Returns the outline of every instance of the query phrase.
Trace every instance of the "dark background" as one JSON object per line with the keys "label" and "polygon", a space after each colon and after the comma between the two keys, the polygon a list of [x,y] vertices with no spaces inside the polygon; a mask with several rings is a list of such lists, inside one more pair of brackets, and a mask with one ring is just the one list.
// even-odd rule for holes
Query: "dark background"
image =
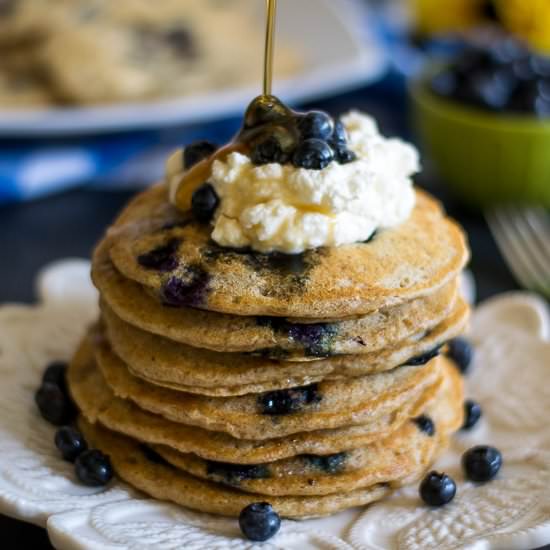
{"label": "dark background", "polygon": [[[112,191],[98,191],[86,188],[29,203],[0,207],[0,302],[32,302],[34,298],[33,278],[39,268],[53,260],[69,257],[89,257],[92,248],[114,216],[131,196],[130,192]],[[442,199],[450,214],[461,222],[469,235],[473,258],[470,266],[476,279],[480,299],[517,287],[498,251],[481,214],[467,210],[445,194],[444,185],[428,173],[418,178],[419,184],[429,189]],[[324,109],[336,114],[355,107],[375,115],[384,133],[410,138],[407,113],[402,86],[390,78],[378,85],[307,106]],[[6,550],[36,550],[51,548],[45,530],[0,516],[1,549]]]}

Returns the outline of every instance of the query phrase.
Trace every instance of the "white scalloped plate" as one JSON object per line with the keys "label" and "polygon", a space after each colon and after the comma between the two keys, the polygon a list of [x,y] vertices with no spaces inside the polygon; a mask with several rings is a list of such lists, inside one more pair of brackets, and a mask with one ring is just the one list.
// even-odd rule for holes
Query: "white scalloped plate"
{"label": "white scalloped plate", "polygon": [[[118,481],[103,491],[83,487],[74,480],[71,466],[59,458],[53,444],[54,429],[41,420],[32,401],[44,365],[54,359],[69,358],[86,326],[97,316],[96,296],[89,282],[87,262],[74,260],[55,264],[38,278],[39,305],[33,306],[5,305],[0,308],[0,512],[47,528],[53,544],[62,549],[130,549],[243,550],[251,548],[349,550],[448,550],[458,548],[523,550],[550,543],[550,431],[547,424],[550,407],[550,346],[549,337],[550,318],[545,302],[530,294],[518,293],[501,296],[482,305],[474,315],[471,336],[476,345],[476,359],[468,383],[468,394],[483,403],[484,419],[471,433],[459,435],[436,467],[450,473],[458,483],[458,494],[452,504],[438,510],[426,509],[419,500],[416,487],[407,487],[383,502],[364,509],[353,509],[326,519],[297,522],[285,520],[278,535],[262,546],[243,540],[235,520],[193,512],[169,504],[147,499]],[[479,487],[465,481],[460,470],[460,456],[469,446],[482,443],[496,445],[504,454],[504,466],[497,480]]]}

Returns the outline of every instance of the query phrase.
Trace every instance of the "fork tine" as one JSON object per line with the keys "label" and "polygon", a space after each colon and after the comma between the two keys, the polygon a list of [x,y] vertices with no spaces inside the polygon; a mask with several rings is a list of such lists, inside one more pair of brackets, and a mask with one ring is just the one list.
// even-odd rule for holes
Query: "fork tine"
{"label": "fork tine", "polygon": [[543,251],[543,256],[550,265],[550,217],[544,209],[540,208],[535,209],[530,209],[525,211],[524,219],[530,228],[535,239]]}
{"label": "fork tine", "polygon": [[501,216],[495,210],[487,213],[486,218],[492,233],[499,248],[515,278],[523,287],[532,288],[532,281],[522,259],[516,254],[515,249],[509,241],[509,235],[502,223]]}
{"label": "fork tine", "polygon": [[536,221],[535,216],[530,210],[525,210],[519,209],[515,210],[514,221],[519,236],[523,242],[526,252],[530,254],[534,264],[538,267],[539,276],[543,278],[547,283],[550,278],[550,233],[545,240],[541,235],[539,228],[540,224],[534,223]]}
{"label": "fork tine", "polygon": [[532,283],[531,287],[535,290],[546,293],[548,288],[548,269],[541,258],[541,254],[533,240],[530,231],[525,225],[521,211],[519,213],[511,207],[508,211],[505,226],[510,236],[511,243],[515,248],[516,252],[522,259]]}
{"label": "fork tine", "polygon": [[550,262],[546,253],[539,244],[543,244],[546,249],[546,243],[539,243],[540,237],[537,231],[533,231],[526,219],[526,215],[524,211],[511,208],[501,209],[493,213],[492,220],[498,244],[517,278],[525,286],[546,293],[550,290]]}

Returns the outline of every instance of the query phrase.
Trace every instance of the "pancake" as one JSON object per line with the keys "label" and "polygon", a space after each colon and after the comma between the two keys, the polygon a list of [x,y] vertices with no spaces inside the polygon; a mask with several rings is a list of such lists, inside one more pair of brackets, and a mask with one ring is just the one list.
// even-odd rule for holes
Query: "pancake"
{"label": "pancake", "polygon": [[222,353],[191,347],[148,333],[121,320],[106,303],[102,307],[102,319],[105,326],[105,334],[114,351],[126,364],[133,375],[155,384],[177,390],[206,395],[219,396],[240,395],[307,385],[326,379],[360,376],[390,370],[437,348],[450,339],[462,333],[468,318],[468,306],[459,298],[451,315],[442,323],[421,337],[413,337],[400,343],[393,349],[359,355],[344,355],[308,362],[294,362],[278,361],[264,357],[245,354]]}
{"label": "pancake", "polygon": [[[234,517],[238,517],[242,509],[250,504],[266,500],[260,495],[250,494],[197,478],[167,465],[148,459],[146,450],[142,449],[137,442],[109,431],[98,425],[92,425],[81,419],[78,426],[92,446],[99,448],[109,456],[116,474],[124,481],[154,498],[169,501],[199,511]],[[270,502],[282,517],[295,518],[319,517],[332,514],[351,507],[365,505],[381,499],[389,493],[391,489],[386,485],[380,484],[368,488],[340,494],[317,497],[271,497]]]}
{"label": "pancake", "polygon": [[[408,401],[398,410],[366,425],[353,426],[329,430],[320,430],[293,434],[291,438],[280,438],[258,441],[234,438],[230,435],[170,421],[158,415],[142,410],[130,401],[116,397],[106,383],[95,362],[92,343],[86,337],[69,366],[68,379],[70,391],[82,414],[91,423],[99,422],[111,430],[131,437],[147,444],[168,446],[182,453],[193,453],[205,459],[241,464],[251,464],[269,462],[302,454],[328,455],[363,447],[390,434],[411,418],[417,416],[434,401],[443,384],[443,377],[426,389],[416,401]],[[460,400],[460,395],[455,395],[455,400]]]}
{"label": "pancake", "polygon": [[[405,366],[386,372],[349,379],[324,381],[318,384],[263,394],[253,394],[236,397],[214,397],[189,394],[149,384],[131,375],[126,366],[106,345],[98,345],[95,350],[95,357],[107,383],[118,397],[132,400],[141,408],[162,416],[172,421],[202,427],[208,430],[225,432],[237,438],[261,440],[284,436],[304,431],[338,428],[344,426],[366,424],[399,409],[406,401],[418,399],[424,390],[441,378],[442,363],[438,356],[424,366]],[[273,402],[279,406],[272,407]]]}
{"label": "pancake", "polygon": [[106,255],[109,241],[104,241],[95,251],[92,275],[105,303],[123,320],[143,330],[184,344],[221,352],[257,352],[277,359],[294,360],[311,359],[339,354],[365,354],[391,347],[401,340],[434,328],[448,317],[457,299],[457,283],[455,278],[433,294],[396,307],[383,308],[364,317],[339,323],[299,324],[266,316],[250,317],[212,313],[191,308],[176,308],[164,306],[145,292],[139,285],[125,278],[115,270]]}
{"label": "pancake", "polygon": [[387,437],[368,446],[332,455],[302,455],[269,463],[250,465],[238,465],[204,460],[192,454],[183,454],[167,447],[157,446],[153,449],[165,460],[180,469],[195,476],[238,488],[243,491],[268,495],[321,495],[353,490],[414,475],[421,463],[431,462],[452,433],[463,424],[463,398],[455,399],[462,394],[462,381],[455,368],[447,364],[445,382],[434,403],[422,413],[433,421],[436,432],[429,434],[423,431],[412,419]]}
{"label": "pancake", "polygon": [[[124,276],[149,288],[159,302],[169,302],[172,306],[192,307],[225,313],[251,316],[260,315],[307,318],[336,318],[368,313],[380,308],[397,305],[430,294],[455,278],[467,261],[468,255],[464,234],[456,224],[445,217],[438,203],[423,192],[417,191],[416,207],[407,221],[397,227],[380,232],[371,242],[311,250],[299,255],[264,254],[226,249],[215,245],[210,239],[211,227],[192,220],[169,203],[167,189],[163,184],[143,192],[128,205],[109,232],[110,256],[116,267]],[[145,267],[139,258],[170,249],[167,260],[155,269]]]}

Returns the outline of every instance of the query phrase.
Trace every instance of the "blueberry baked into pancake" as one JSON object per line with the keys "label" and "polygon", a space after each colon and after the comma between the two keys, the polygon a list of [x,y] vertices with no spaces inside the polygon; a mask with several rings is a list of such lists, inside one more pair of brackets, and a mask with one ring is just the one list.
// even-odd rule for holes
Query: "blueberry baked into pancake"
{"label": "blueberry baked into pancake", "polygon": [[[174,153],[167,163],[166,179],[133,199],[106,232],[93,255],[92,278],[100,294],[100,317],[81,343],[61,384],[73,401],[58,410],[41,395],[36,399],[44,414],[57,424],[67,424],[76,410],[78,428],[61,428],[57,445],[74,460],[81,480],[98,486],[114,474],[149,495],[205,512],[239,517],[245,534],[285,517],[302,518],[321,516],[379,500],[396,488],[421,479],[459,428],[473,425],[480,416],[478,405],[464,399],[462,374],[471,360],[471,348],[460,336],[468,324],[469,308],[460,294],[458,280],[469,254],[463,233],[430,195],[413,187],[412,177],[419,168],[416,150],[400,140],[383,138],[371,117],[354,111],[337,120],[321,112],[298,113],[289,109],[276,98],[264,95],[254,100],[246,112],[242,129],[225,147],[200,141]],[[428,503],[450,499],[452,479],[431,473],[422,484]]]}

